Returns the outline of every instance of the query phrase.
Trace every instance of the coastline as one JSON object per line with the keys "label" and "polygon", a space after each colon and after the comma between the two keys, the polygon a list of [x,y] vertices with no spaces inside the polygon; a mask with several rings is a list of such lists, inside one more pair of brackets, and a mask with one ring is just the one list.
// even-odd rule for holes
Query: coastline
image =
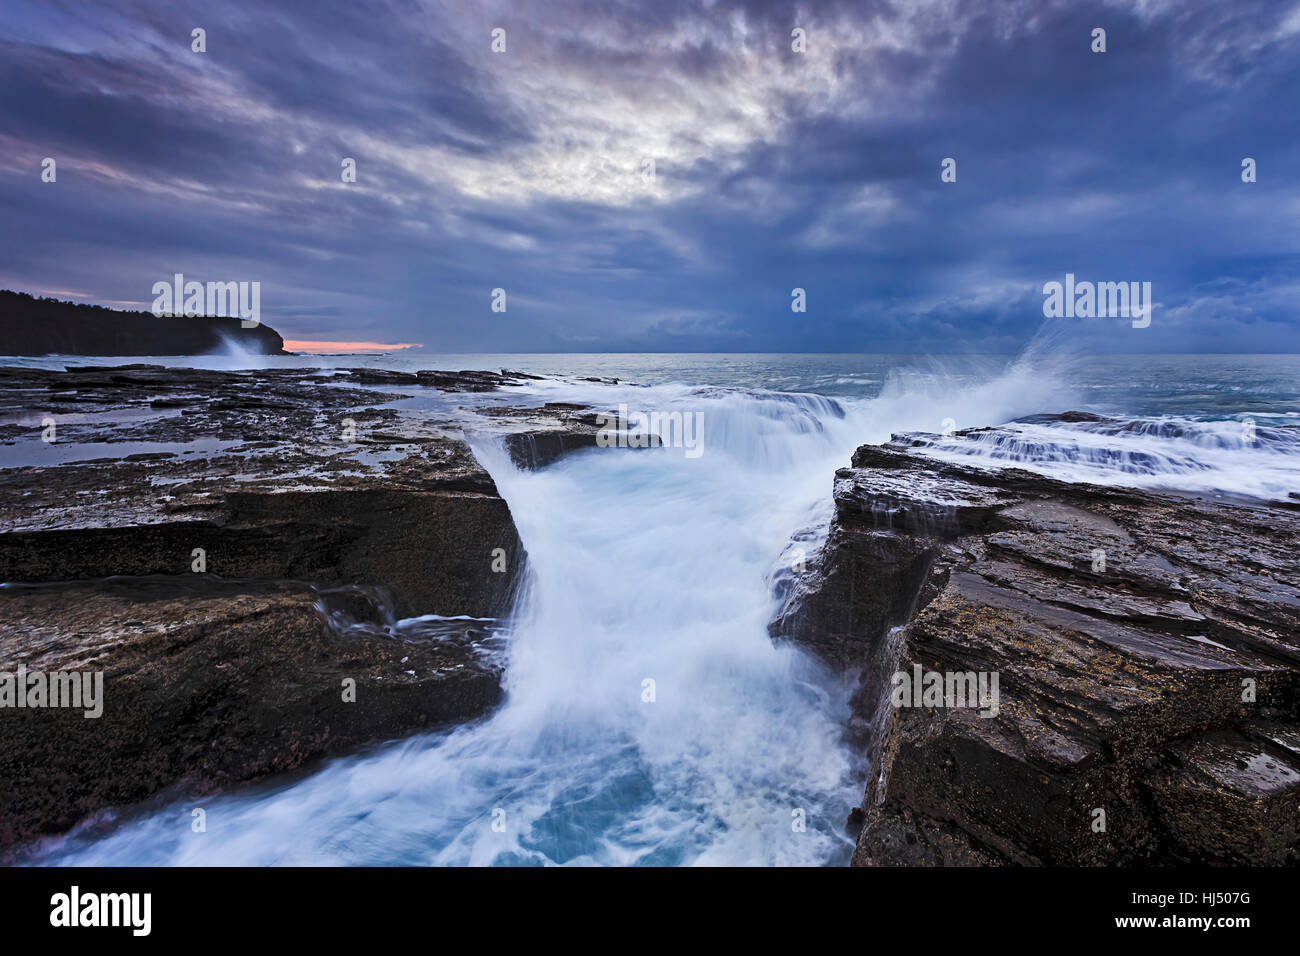
{"label": "coastline", "polygon": [[[488,422],[515,467],[544,468],[596,443],[598,405],[510,399],[510,390],[541,379],[524,373],[348,370],[323,378],[310,370],[202,371],[138,366],[0,370],[6,410],[113,411],[106,422],[77,424],[76,440],[97,447],[149,439],[174,448],[60,463],[57,489],[33,466],[0,469],[5,531],[0,537],[0,629],[10,654],[50,670],[94,666],[141,703],[89,738],[67,713],[57,734],[41,710],[4,724],[7,754],[39,752],[46,776],[32,776],[30,756],[0,764],[19,811],[0,834],[15,863],[31,848],[23,842],[179,787],[194,795],[220,793],[419,731],[483,717],[502,700],[504,659],[487,652],[523,581],[528,561],[513,514],[473,449],[472,422]],[[1278,864],[1296,856],[1297,587],[1287,576],[1286,542],[1299,530],[1293,504],[1206,501],[1195,496],[1067,482],[1013,468],[998,470],[926,458],[935,436],[912,434],[861,447],[833,478],[835,511],[824,542],[800,576],[779,581],[785,604],[770,630],[809,649],[850,682],[863,672],[845,733],[870,765],[855,864],[1135,864],[1189,859]],[[947,708],[886,708],[888,676],[913,667],[964,672],[990,669],[1002,673],[1000,724]],[[1274,569],[1273,591],[1252,594],[1235,571],[1244,552]],[[1185,821],[1225,819],[1271,839],[1243,848],[1226,827]],[[335,706],[345,674],[376,707]],[[413,390],[450,399],[440,412],[402,406]],[[396,625],[419,617],[441,619],[435,641]],[[1098,805],[1119,820],[1100,841],[1091,827]],[[1104,538],[1109,572],[1090,572],[1089,555]],[[1230,694],[1246,676],[1257,683],[1252,707]],[[183,447],[201,437],[222,443],[191,458]],[[1068,669],[1083,654],[1107,666]],[[1275,766],[1261,780],[1256,757]],[[1197,548],[1183,540],[1197,526]]]}

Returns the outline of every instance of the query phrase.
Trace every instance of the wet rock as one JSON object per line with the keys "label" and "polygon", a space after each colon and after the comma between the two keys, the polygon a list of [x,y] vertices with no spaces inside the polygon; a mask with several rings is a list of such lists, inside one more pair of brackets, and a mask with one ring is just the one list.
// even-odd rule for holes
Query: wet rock
{"label": "wet rock", "polygon": [[352,380],[361,384],[372,385],[414,385],[420,382],[414,373],[377,369],[363,368],[346,369]]}
{"label": "wet rock", "polygon": [[[859,865],[1032,864],[1296,863],[1300,842],[1300,565],[1294,553],[1300,522],[1294,511],[1268,502],[1211,502],[1192,497],[1065,483],[1015,469],[990,470],[927,457],[925,437],[901,436],[883,446],[863,446],[835,480],[836,513],[825,545],[790,591],[772,632],[802,642],[833,664],[860,674],[856,713],[870,728],[865,745],[871,764],[855,861]],[[995,714],[980,700],[892,700],[897,674],[914,675],[998,675]]]}
{"label": "wet rock", "polygon": [[494,391],[504,386],[520,385],[524,376],[504,372],[500,374],[489,371],[477,370],[463,370],[458,372],[436,371],[421,371],[417,373],[417,379],[419,384],[445,391],[482,392]]}
{"label": "wet rock", "polygon": [[[0,368],[0,489],[0,626],[0,669],[103,670],[107,700],[103,717],[89,720],[63,709],[6,710],[0,714],[0,784],[12,807],[0,819],[0,844],[65,829],[89,813],[150,798],[173,786],[202,794],[296,768],[309,761],[484,713],[500,695],[492,620],[509,610],[527,560],[508,507],[463,437],[478,412],[449,403],[437,410],[401,408],[402,396],[359,387],[356,380],[285,369],[232,373],[134,366],[60,371]],[[556,427],[553,413],[524,409],[499,419],[511,428]],[[42,417],[56,415],[57,441],[42,442]],[[357,681],[357,704],[342,702],[343,678]]]}
{"label": "wet rock", "polygon": [[[217,373],[152,366],[63,371],[11,370],[0,379],[0,407],[37,418],[30,426],[12,426],[31,460],[51,463],[0,469],[0,581],[41,582],[126,575],[189,574],[200,550],[206,572],[232,578],[295,579],[327,584],[381,585],[391,589],[397,612],[494,616],[507,607],[524,556],[508,508],[452,421],[375,405],[401,397],[348,386],[304,372]],[[60,420],[55,444],[40,441],[39,411],[48,397],[76,382],[78,397],[108,398],[109,411],[73,409],[71,421]],[[195,396],[181,414],[151,408],[154,392]],[[59,451],[80,444],[120,454],[60,464]],[[171,445],[167,451],[137,451],[142,443]]]}
{"label": "wet rock", "polygon": [[449,641],[411,643],[378,630],[330,628],[321,610],[320,596],[310,587],[249,582],[189,581],[183,590],[171,579],[120,581],[0,589],[0,658],[11,671],[22,665],[30,672],[103,672],[102,716],[87,719],[78,708],[6,709],[0,716],[0,792],[4,792],[5,812],[0,815],[0,847],[64,830],[97,810],[131,804],[173,787],[198,797],[421,729],[480,716],[500,698],[499,674],[468,647]]}
{"label": "wet rock", "polygon": [[1224,729],[1175,743],[1169,750],[1172,765],[1166,772],[1154,774],[1143,783],[1151,795],[1169,843],[1178,848],[1187,859],[1227,865],[1283,865],[1297,863],[1295,851],[1300,832],[1295,804],[1300,787],[1300,755],[1295,727],[1258,722],[1243,724],[1244,731]]}
{"label": "wet rock", "polygon": [[496,419],[494,431],[502,435],[504,446],[512,461],[518,468],[535,469],[544,467],[573,452],[597,446],[597,437],[602,427],[597,413],[586,406],[570,403],[546,403],[539,408],[526,408],[515,406],[501,406],[482,410],[484,414]]}
{"label": "wet rock", "polygon": [[506,446],[512,460],[518,467],[532,469],[541,468],[575,451],[596,446],[599,429],[594,414],[573,414],[570,410],[560,409],[549,426],[511,433],[506,438]]}

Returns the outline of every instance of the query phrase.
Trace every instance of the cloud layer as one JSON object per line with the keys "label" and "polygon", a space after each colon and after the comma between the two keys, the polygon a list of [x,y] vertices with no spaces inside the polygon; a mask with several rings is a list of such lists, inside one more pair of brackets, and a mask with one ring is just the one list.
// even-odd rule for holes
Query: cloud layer
{"label": "cloud layer", "polygon": [[[0,237],[0,286],[145,306],[153,283],[171,276],[263,282],[263,317],[290,339],[422,342],[433,351],[1011,351],[1042,327],[1042,284],[1065,277],[1152,282],[1157,305],[1150,329],[1104,320],[1069,320],[1068,338],[1105,351],[1300,351],[1300,5],[1262,0],[1112,3],[861,0],[853,3],[579,2],[453,4],[410,0],[296,3],[8,0],[0,23],[0,198],[8,227]],[[806,289],[808,312],[790,312],[792,288]],[[1241,182],[1242,158],[1257,161],[1258,182]],[[44,157],[57,160],[57,183],[40,181]],[[957,182],[940,182],[940,162],[956,159]],[[1106,29],[1107,52],[1091,52],[1093,28]],[[492,289],[506,289],[507,311],[491,312]],[[357,182],[341,181],[343,158],[356,159]],[[206,53],[191,51],[191,30],[206,30]],[[792,51],[793,29],[806,32],[806,53]],[[505,31],[505,53],[491,51],[496,28]]]}

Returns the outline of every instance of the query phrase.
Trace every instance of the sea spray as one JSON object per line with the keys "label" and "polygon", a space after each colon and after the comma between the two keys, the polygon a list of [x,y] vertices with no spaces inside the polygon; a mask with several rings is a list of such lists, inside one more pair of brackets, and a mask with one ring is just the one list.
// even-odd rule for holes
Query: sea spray
{"label": "sea spray", "polygon": [[953,380],[935,372],[895,376],[878,397],[858,400],[667,384],[646,389],[574,383],[538,385],[548,400],[704,411],[703,457],[690,461],[669,449],[588,448],[534,473],[517,470],[492,437],[476,437],[472,445],[511,508],[528,554],[528,572],[509,626],[505,702],[486,719],[448,731],[417,735],[371,753],[338,760],[303,780],[268,783],[243,793],[206,801],[207,833],[190,832],[187,805],[178,804],[134,818],[106,837],[88,826],[37,851],[38,862],[127,863],[681,864],[686,863],[836,863],[851,850],[842,821],[860,797],[866,771],[843,743],[847,689],[798,647],[773,644],[765,631],[776,605],[769,581],[793,534],[828,519],[832,475],[858,445],[907,431],[937,432],[946,417],[962,428],[1068,407],[1075,397],[1033,363],[1014,363],[984,379]]}

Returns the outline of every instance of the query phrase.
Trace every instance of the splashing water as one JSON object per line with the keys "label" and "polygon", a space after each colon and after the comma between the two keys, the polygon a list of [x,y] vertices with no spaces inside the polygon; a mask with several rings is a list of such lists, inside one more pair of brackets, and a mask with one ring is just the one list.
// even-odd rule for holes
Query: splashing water
{"label": "splashing water", "polygon": [[1075,397],[1040,369],[1017,362],[992,378],[958,384],[937,374],[896,377],[874,399],[838,400],[818,396],[666,385],[647,388],[538,384],[545,397],[704,415],[704,454],[690,459],[681,448],[589,448],[536,473],[517,470],[491,435],[473,437],[474,449],[509,504],[530,559],[528,574],[510,623],[505,701],[491,716],[450,731],[427,733],[331,764],[307,778],[205,801],[207,833],[190,832],[190,802],[131,817],[106,836],[85,826],[36,849],[37,862],[88,864],[807,864],[844,862],[852,849],[842,825],[865,776],[842,739],[851,689],[795,646],[773,644],[767,633],[779,560],[793,535],[827,525],[832,474],[860,443],[885,441],[893,431],[934,430],[949,415],[960,428],[1070,407]]}
{"label": "splashing water", "polygon": [[247,349],[236,337],[219,332],[220,345],[194,360],[190,358],[189,363],[197,367],[219,370],[236,370],[269,368],[274,365],[274,357],[260,352]]}
{"label": "splashing water", "polygon": [[989,468],[1020,467],[1067,481],[1202,493],[1226,493],[1281,501],[1300,488],[1300,432],[1291,426],[1254,425],[1253,421],[1198,421],[1177,417],[1163,417],[1155,419],[1109,420],[1098,422],[1013,422],[995,432],[973,433],[934,439],[919,451],[940,459]]}

